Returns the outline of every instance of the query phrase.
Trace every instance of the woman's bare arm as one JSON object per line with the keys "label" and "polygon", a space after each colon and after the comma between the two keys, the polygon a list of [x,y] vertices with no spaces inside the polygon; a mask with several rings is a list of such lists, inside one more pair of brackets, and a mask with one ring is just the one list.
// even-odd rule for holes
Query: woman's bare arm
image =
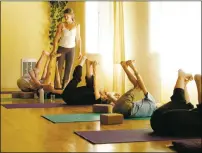
{"label": "woman's bare arm", "polygon": [[55,53],[57,49],[58,42],[60,38],[62,33],[62,29],[63,25],[62,24],[64,23],[60,23],[57,28],[56,34],[54,39],[53,46],[52,53]]}
{"label": "woman's bare arm", "polygon": [[78,58],[80,59],[82,55],[81,50],[81,42],[80,29],[80,24],[77,24],[76,29],[76,45],[78,46],[79,52],[79,57]]}

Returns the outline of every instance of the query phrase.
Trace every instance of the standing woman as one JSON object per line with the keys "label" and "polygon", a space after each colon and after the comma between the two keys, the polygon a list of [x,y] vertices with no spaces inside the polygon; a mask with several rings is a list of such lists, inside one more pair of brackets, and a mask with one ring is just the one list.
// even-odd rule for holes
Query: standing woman
{"label": "standing woman", "polygon": [[[68,83],[70,79],[70,74],[72,67],[74,59],[75,53],[75,47],[77,46],[79,50],[79,54],[78,59],[82,58],[81,47],[80,26],[80,25],[75,22],[73,10],[71,8],[67,8],[64,12],[64,14],[65,22],[62,22],[58,25],[55,38],[54,37],[53,49],[51,54],[61,54],[61,56],[57,58],[58,64],[58,69],[62,84],[62,88],[64,88]],[[62,72],[64,63],[65,61],[65,70],[64,77],[62,76]],[[59,41],[59,45],[58,43]],[[58,45],[58,49],[57,47]]]}

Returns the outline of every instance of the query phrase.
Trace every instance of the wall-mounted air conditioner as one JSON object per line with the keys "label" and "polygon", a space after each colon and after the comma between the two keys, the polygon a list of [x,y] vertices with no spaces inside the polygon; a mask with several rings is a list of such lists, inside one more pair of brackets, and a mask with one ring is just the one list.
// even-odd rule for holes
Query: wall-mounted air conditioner
{"label": "wall-mounted air conditioner", "polygon": [[37,60],[33,58],[24,58],[22,59],[21,60],[21,73],[22,77],[23,75],[28,73],[28,72],[34,68],[37,62]]}

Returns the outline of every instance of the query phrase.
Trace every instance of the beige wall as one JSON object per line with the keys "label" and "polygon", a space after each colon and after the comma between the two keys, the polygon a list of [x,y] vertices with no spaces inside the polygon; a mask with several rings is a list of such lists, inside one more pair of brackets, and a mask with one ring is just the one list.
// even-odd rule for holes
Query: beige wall
{"label": "beige wall", "polygon": [[42,50],[48,50],[48,46],[49,42],[48,40],[49,16],[49,6],[47,2],[1,2],[1,88],[17,88],[16,80],[21,76],[21,58],[34,58],[38,59],[40,55]]}
{"label": "beige wall", "polygon": [[[47,2],[2,2],[1,19],[1,33],[2,37],[1,44],[1,88],[17,88],[16,80],[20,77],[21,73],[21,58],[34,58],[38,59],[40,55],[42,50],[49,50],[48,29],[49,31],[49,6]],[[70,7],[74,10],[77,23],[79,23],[81,27],[82,51],[85,52],[85,2],[69,2],[66,7]],[[77,49],[74,66],[78,64],[77,56],[79,51]],[[84,84],[84,80],[81,84]]]}
{"label": "beige wall", "polygon": [[[151,92],[155,98],[159,101],[161,96],[161,86],[159,81],[160,77],[159,71],[158,70],[159,62],[159,58],[157,54],[151,54],[149,47],[149,11],[148,7],[149,3],[147,2],[135,2],[127,1],[129,2],[124,2],[124,18],[125,26],[124,24],[125,38],[125,44],[126,60],[131,59],[135,59],[137,68],[140,73],[142,76],[145,83],[148,88],[149,92]],[[127,90],[132,87],[131,83],[129,82],[127,78],[126,79],[126,88]]]}

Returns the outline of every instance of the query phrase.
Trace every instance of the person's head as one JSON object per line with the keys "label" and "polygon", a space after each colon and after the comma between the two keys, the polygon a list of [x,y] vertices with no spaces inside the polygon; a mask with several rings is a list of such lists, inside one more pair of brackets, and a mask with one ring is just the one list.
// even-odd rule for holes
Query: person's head
{"label": "person's head", "polygon": [[107,92],[103,89],[100,89],[99,93],[100,93],[101,102],[104,103],[109,103],[109,100],[107,96]]}
{"label": "person's head", "polygon": [[74,22],[74,14],[73,9],[69,8],[68,8],[64,10],[64,17],[65,21],[69,22],[72,21]]}

